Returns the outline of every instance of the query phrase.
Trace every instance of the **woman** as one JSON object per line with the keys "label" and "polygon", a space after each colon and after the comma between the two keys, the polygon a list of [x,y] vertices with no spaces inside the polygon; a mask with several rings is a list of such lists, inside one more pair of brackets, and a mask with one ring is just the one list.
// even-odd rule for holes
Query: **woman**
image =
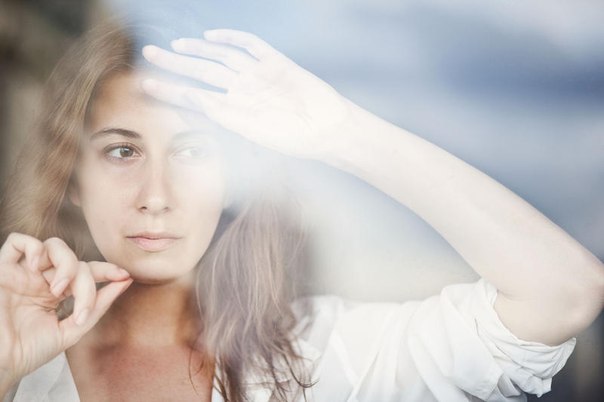
{"label": "woman", "polygon": [[[549,220],[497,182],[434,145],[384,121],[341,97],[336,91],[251,34],[232,30],[205,31],[204,39],[182,38],[171,43],[172,52],[150,45],[142,50],[147,62],[182,79],[136,65],[136,46],[123,29],[92,32],[57,68],[49,86],[50,106],[43,114],[40,133],[23,155],[21,176],[12,183],[2,208],[4,232],[10,233],[0,251],[3,342],[0,347],[1,393],[20,401],[44,397],[50,400],[292,400],[522,400],[524,392],[547,393],[553,375],[560,370],[574,347],[574,336],[588,326],[602,309],[604,278],[602,263]],[[229,156],[228,136],[197,116],[201,114],[252,143],[289,156],[317,160],[361,178],[413,210],[435,228],[483,278],[478,283],[447,286],[437,298],[402,304],[353,304],[327,297],[291,303],[296,294],[287,284],[298,235],[264,191],[234,189],[230,165],[247,152]],[[56,308],[71,294],[74,308],[59,318]],[[107,262],[92,262],[91,247]],[[108,283],[97,291],[95,281]]]}

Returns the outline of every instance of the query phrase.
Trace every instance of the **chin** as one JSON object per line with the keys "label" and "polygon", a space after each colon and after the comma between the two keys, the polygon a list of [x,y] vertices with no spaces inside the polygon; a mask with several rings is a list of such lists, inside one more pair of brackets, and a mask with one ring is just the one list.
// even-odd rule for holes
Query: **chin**
{"label": "chin", "polygon": [[135,275],[131,275],[132,278],[135,284],[143,285],[148,286],[162,286],[174,284],[180,281],[184,282],[182,278],[171,278],[167,279],[161,278],[152,278],[144,276],[140,277]]}
{"label": "chin", "polygon": [[[159,261],[155,259],[142,259],[144,260],[125,261],[115,264],[128,271],[135,283],[155,286],[179,283],[186,284],[192,284],[196,271],[197,264],[181,262],[175,262],[173,258],[168,261]],[[188,266],[191,268],[185,269],[181,269]]]}
{"label": "chin", "polygon": [[193,272],[190,272],[186,274],[181,276],[154,276],[147,273],[141,274],[131,273],[131,277],[136,284],[150,286],[180,285],[188,286],[192,286],[194,277]]}

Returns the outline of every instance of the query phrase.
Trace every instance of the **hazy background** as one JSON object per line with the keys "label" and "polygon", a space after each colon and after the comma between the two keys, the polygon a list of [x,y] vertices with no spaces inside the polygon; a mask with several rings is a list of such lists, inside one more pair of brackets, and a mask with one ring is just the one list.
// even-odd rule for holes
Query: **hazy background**
{"label": "hazy background", "polygon": [[[0,180],[4,181],[18,146],[29,130],[36,110],[41,87],[60,54],[82,31],[110,15],[124,13],[172,25],[178,34],[200,34],[206,28],[226,27],[252,31],[361,106],[433,142],[480,169],[519,194],[603,260],[604,254],[604,1],[536,1],[528,2],[493,0],[469,1],[338,0],[252,1],[169,1],[160,13],[150,6],[158,1],[0,1]],[[406,209],[356,179],[316,164],[300,163],[294,165],[292,186],[298,189],[310,226],[314,265],[317,273],[313,288],[316,293],[331,293],[362,300],[406,300],[435,294],[447,283],[472,280],[476,277],[459,256],[432,229]],[[594,400],[604,393],[601,321],[580,337],[577,348],[566,368],[553,382],[553,391],[540,399],[549,401]]]}

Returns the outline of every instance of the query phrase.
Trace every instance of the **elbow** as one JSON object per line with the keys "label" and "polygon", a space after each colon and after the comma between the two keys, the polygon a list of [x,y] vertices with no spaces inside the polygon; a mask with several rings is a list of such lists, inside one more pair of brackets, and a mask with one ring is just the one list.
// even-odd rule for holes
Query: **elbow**
{"label": "elbow", "polygon": [[577,334],[581,332],[591,325],[601,312],[604,306],[604,265],[596,258],[592,256],[596,261],[591,260],[586,270],[577,275],[575,281],[568,281],[567,287],[571,289],[566,299],[570,301],[569,305],[570,309],[569,313],[570,319]]}

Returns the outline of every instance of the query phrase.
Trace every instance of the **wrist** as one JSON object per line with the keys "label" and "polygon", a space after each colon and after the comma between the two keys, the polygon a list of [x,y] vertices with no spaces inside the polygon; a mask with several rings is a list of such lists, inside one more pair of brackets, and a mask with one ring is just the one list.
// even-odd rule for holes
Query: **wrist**
{"label": "wrist", "polygon": [[397,141],[392,141],[394,136],[398,141],[404,136],[413,136],[409,132],[392,124],[346,99],[347,105],[346,117],[339,126],[335,129],[323,148],[319,159],[326,164],[352,174],[363,177],[365,169],[376,163],[375,157],[381,159],[389,157],[391,153],[396,153],[397,149],[393,146]]}
{"label": "wrist", "polygon": [[364,147],[362,134],[363,130],[360,126],[364,125],[365,115],[366,111],[361,108],[348,99],[344,99],[346,112],[341,119],[339,124],[334,126],[330,131],[323,136],[324,140],[316,159],[329,165],[343,170],[349,164],[349,160],[354,159],[354,155],[358,154],[359,150]]}

